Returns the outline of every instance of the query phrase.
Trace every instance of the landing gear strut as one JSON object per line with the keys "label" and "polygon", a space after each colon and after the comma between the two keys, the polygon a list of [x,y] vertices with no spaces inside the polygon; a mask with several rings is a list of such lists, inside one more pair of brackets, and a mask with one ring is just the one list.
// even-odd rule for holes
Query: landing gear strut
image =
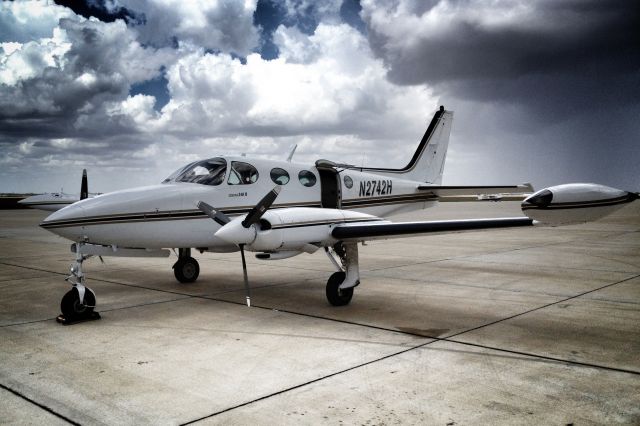
{"label": "landing gear strut", "polygon": [[199,264],[195,259],[191,257],[191,248],[178,248],[178,260],[173,266],[175,278],[182,283],[188,283],[195,282],[199,275]]}
{"label": "landing gear strut", "polygon": [[[359,276],[358,251],[357,243],[340,243],[334,245],[333,250],[325,248],[326,254],[339,271],[331,275],[327,282],[326,289],[326,297],[330,304],[334,306],[343,306],[349,304],[353,296],[354,288],[360,283]],[[340,261],[341,265],[338,262],[335,257],[337,255]]]}
{"label": "landing gear strut", "polygon": [[71,274],[65,280],[72,284],[73,287],[64,295],[61,301],[61,314],[57,319],[58,322],[67,325],[77,322],[96,319],[100,318],[99,313],[95,312],[96,300],[94,292],[89,288],[85,286],[85,277],[82,268],[82,262],[91,256],[83,256],[81,248],[83,243],[76,243],[72,245],[72,251],[75,252],[75,261],[71,264],[70,269]]}

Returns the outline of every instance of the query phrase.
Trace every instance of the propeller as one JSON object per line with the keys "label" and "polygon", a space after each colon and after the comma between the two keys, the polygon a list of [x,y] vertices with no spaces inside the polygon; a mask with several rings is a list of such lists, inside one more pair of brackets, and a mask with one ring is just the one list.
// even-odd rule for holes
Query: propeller
{"label": "propeller", "polygon": [[244,248],[246,244],[252,242],[255,237],[255,233],[248,232],[252,225],[258,223],[264,214],[274,202],[281,190],[281,186],[276,186],[259,201],[247,214],[241,222],[239,217],[233,221],[227,216],[201,200],[197,205],[198,208],[222,227],[214,234],[223,240],[237,244],[240,250],[242,265],[247,307],[251,306],[250,298],[251,298]]}
{"label": "propeller", "polygon": [[217,210],[208,204],[200,200],[197,205],[198,208],[217,223],[223,226],[230,222],[231,220],[230,218],[220,211]]}
{"label": "propeller", "polygon": [[252,225],[258,222],[260,219],[269,208],[275,200],[280,192],[281,188],[280,186],[276,186],[255,205],[248,213],[242,223],[243,228],[248,228]]}

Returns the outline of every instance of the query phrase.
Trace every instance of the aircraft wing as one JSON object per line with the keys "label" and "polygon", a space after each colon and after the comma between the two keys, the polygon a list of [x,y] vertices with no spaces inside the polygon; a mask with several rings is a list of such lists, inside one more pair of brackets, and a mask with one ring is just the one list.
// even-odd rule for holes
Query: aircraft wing
{"label": "aircraft wing", "polygon": [[430,233],[454,232],[485,229],[529,226],[533,226],[533,220],[526,217],[514,217],[510,218],[503,218],[433,221],[408,222],[392,223],[352,223],[335,226],[330,234],[335,238],[342,241],[364,241],[376,239],[386,239]]}
{"label": "aircraft wing", "polygon": [[487,194],[512,193],[529,193],[533,192],[533,187],[529,182],[524,184],[507,186],[449,186],[423,185],[418,186],[418,190],[430,193],[435,197],[452,196],[473,196]]}

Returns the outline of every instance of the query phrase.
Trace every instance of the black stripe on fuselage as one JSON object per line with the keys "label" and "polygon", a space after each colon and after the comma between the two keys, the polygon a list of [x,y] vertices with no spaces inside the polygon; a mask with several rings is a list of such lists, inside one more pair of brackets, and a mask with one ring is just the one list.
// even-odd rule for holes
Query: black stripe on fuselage
{"label": "black stripe on fuselage", "polygon": [[545,206],[539,206],[531,204],[522,204],[522,210],[553,210],[574,209],[587,208],[611,206],[629,203],[638,198],[637,194],[631,193],[624,196],[601,200],[597,200],[577,202],[551,203]]}
{"label": "black stripe on fuselage", "polygon": [[438,199],[438,197],[427,193],[418,193],[416,194],[409,194],[392,196],[361,199],[351,199],[342,201],[342,207],[345,209],[350,209],[366,207],[371,207],[396,204],[405,203],[413,203],[430,201],[434,201]]}

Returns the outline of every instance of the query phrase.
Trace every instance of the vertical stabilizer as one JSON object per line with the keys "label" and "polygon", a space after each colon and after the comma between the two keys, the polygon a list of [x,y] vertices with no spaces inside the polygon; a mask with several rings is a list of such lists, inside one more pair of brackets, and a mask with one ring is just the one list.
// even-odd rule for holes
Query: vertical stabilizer
{"label": "vertical stabilizer", "polygon": [[441,184],[453,117],[453,112],[447,111],[441,106],[432,119],[415,152],[409,163],[404,167],[399,169],[381,168],[362,168],[362,170],[375,173],[438,185]]}
{"label": "vertical stabilizer", "polygon": [[87,173],[86,169],[83,169],[83,173],[82,178],[80,196],[80,200],[88,198],[88,184]]}

